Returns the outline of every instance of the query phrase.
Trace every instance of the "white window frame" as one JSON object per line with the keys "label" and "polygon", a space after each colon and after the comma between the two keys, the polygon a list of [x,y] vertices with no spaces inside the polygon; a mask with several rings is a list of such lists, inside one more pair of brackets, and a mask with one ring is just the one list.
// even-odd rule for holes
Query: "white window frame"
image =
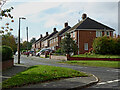
{"label": "white window frame", "polygon": [[88,50],[88,43],[84,43],[84,50]]}
{"label": "white window frame", "polygon": [[[110,32],[108,31],[106,31],[106,35],[108,36],[110,36]],[[107,34],[108,32],[108,35]]]}
{"label": "white window frame", "polygon": [[73,32],[73,38],[75,38],[75,32]]}
{"label": "white window frame", "polygon": [[101,37],[102,35],[102,31],[96,31],[96,37]]}

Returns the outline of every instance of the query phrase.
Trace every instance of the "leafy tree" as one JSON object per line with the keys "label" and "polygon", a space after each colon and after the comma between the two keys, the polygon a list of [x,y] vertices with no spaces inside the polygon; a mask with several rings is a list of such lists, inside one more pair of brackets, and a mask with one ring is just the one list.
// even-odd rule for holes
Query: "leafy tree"
{"label": "leafy tree", "polygon": [[31,44],[35,42],[36,40],[36,38],[32,38],[30,41]]}
{"label": "leafy tree", "polygon": [[[23,41],[25,42],[21,43],[21,52],[23,50],[27,50],[27,41]],[[28,43],[28,50],[30,50],[32,46],[32,45],[29,41]]]}
{"label": "leafy tree", "polygon": [[78,50],[77,43],[76,45],[75,40],[74,42],[70,35],[71,34],[67,33],[66,34],[64,39],[62,39],[61,44],[61,51],[65,54],[69,54],[73,52],[75,54]]}
{"label": "leafy tree", "polygon": [[[5,17],[10,18],[12,23],[13,21],[14,23],[13,17],[10,12],[13,10],[11,9],[15,9],[13,7],[6,9],[1,9],[4,4],[5,4],[7,0],[1,0],[0,3],[0,20],[2,20],[4,16]],[[6,26],[2,26],[0,32],[0,33],[4,33],[5,31],[8,32],[8,30],[11,31],[13,31],[13,29],[9,27],[9,23],[8,22],[4,25]]]}
{"label": "leafy tree", "polygon": [[15,41],[15,37],[10,33],[6,33],[8,34],[2,35],[2,45],[6,45],[11,47],[13,49],[14,53],[15,53],[17,49],[17,45]]}

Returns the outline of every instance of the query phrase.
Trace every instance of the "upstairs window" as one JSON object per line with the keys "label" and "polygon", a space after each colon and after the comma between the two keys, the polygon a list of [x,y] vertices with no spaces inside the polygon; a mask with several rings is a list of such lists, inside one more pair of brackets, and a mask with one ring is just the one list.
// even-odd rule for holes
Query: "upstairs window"
{"label": "upstairs window", "polygon": [[102,31],[96,31],[96,37],[101,37],[102,35]]}
{"label": "upstairs window", "polygon": [[108,30],[106,33],[107,36],[110,36],[110,32]]}
{"label": "upstairs window", "polygon": [[75,32],[73,32],[73,39],[75,36]]}

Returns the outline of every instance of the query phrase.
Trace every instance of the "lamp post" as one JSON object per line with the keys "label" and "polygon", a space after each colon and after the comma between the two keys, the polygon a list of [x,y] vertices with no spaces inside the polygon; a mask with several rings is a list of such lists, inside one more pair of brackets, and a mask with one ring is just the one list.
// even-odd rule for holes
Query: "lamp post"
{"label": "lamp post", "polygon": [[27,37],[27,58],[29,54],[28,53],[28,27],[26,27]]}
{"label": "lamp post", "polygon": [[27,19],[23,17],[20,17],[19,20],[19,24],[18,37],[18,64],[20,64],[20,19]]}

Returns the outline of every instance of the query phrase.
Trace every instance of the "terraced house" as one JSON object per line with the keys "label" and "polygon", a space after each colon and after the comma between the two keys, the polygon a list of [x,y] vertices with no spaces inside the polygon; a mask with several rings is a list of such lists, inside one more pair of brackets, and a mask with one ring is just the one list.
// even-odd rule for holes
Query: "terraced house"
{"label": "terraced house", "polygon": [[53,50],[58,50],[56,49],[60,48],[60,43],[64,33],[65,33],[72,27],[68,26],[68,22],[67,21],[64,25],[64,28],[54,35],[52,36],[54,37],[49,38],[49,48]]}
{"label": "terraced house", "polygon": [[[73,39],[77,43],[78,47],[79,51],[78,49],[78,54],[82,54],[86,52],[89,52],[89,49],[92,48],[92,45],[95,38],[100,37],[106,35],[109,37],[109,36],[113,37],[113,31],[115,31],[114,29],[103,24],[92,19],[86,16],[88,15],[84,14],[82,16],[82,20],[80,21],[72,27],[68,26],[68,22],[67,21],[64,25],[64,28],[58,32],[55,33],[50,36],[48,34],[48,39],[47,36],[44,40],[43,38],[41,44],[42,42],[42,48],[49,48],[54,50],[58,50],[56,49],[60,48],[60,43],[62,38],[63,39],[65,36],[66,31],[67,33],[71,33],[70,34]],[[35,48],[35,44],[34,43],[33,48]],[[39,40],[36,41],[40,41],[41,40],[39,37]],[[37,46],[37,42],[36,43],[36,48]],[[38,46],[40,46],[39,44]]]}

